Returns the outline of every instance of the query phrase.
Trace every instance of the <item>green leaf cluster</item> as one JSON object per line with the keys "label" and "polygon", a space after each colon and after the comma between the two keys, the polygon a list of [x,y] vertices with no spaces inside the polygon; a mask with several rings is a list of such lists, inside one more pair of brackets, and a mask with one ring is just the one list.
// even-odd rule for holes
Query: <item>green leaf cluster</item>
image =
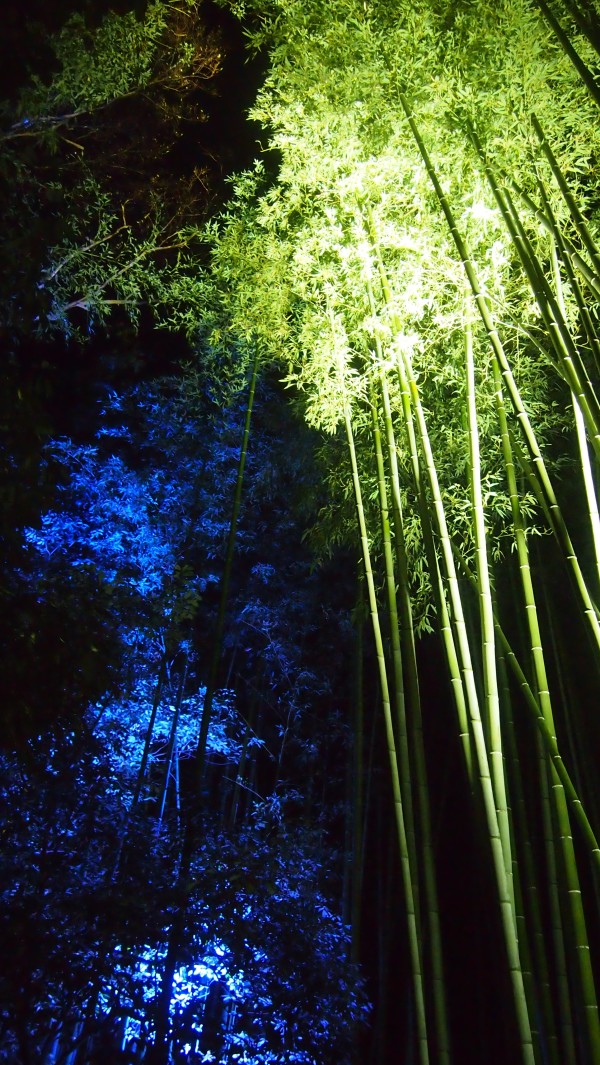
{"label": "green leaf cluster", "polygon": [[[0,139],[0,203],[5,217],[6,233],[0,303],[3,325],[10,336],[60,334],[82,340],[112,319],[137,323],[143,307],[159,326],[176,328],[190,335],[198,327],[206,302],[206,283],[198,277],[203,248],[198,229],[207,216],[214,192],[213,173],[219,162],[198,153],[196,128],[207,119],[199,97],[211,92],[223,62],[218,36],[206,27],[200,6],[190,0],[152,0],[143,17],[110,13],[93,29],[77,14],[49,42],[55,54],[56,70],[46,82],[35,76],[21,91],[14,111],[7,105],[0,109],[5,130]],[[194,135],[194,152],[182,143]]]}
{"label": "green leaf cluster", "polygon": [[[48,84],[36,76],[22,93],[19,102],[19,116],[26,126],[33,124],[43,125],[44,121],[57,122],[75,112],[89,112],[146,87],[156,75],[156,69],[165,48],[165,33],[174,12],[180,9],[191,11],[194,6],[193,0],[152,0],[142,20],[132,11],[121,16],[111,11],[95,30],[90,28],[81,14],[72,15],[61,30],[51,41],[58,69]],[[170,65],[189,64],[191,59],[188,46],[184,40],[179,43],[178,55],[168,57]]]}
{"label": "green leaf cluster", "polygon": [[[212,234],[214,275],[222,285],[234,332],[258,337],[303,399],[308,424],[333,435],[342,424],[346,402],[350,405],[360,453],[365,439],[364,478],[374,486],[369,444],[368,382],[378,372],[386,374],[393,407],[401,423],[401,395],[395,371],[399,346],[409,355],[428,421],[438,472],[458,541],[468,559],[473,548],[470,518],[463,333],[465,306],[463,267],[399,102],[399,92],[409,93],[442,185],[465,236],[488,303],[503,328],[503,338],[539,440],[551,445],[564,431],[560,385],[531,337],[541,337],[540,314],[467,131],[472,122],[495,162],[537,197],[536,173],[541,167],[529,116],[533,109],[551,129],[565,174],[587,178],[597,150],[593,105],[539,14],[520,0],[478,6],[439,4],[360,4],[344,0],[327,8],[288,0],[245,9],[251,46],[268,49],[271,67],[251,113],[270,133],[269,147],[280,161],[276,180],[267,184],[261,164],[239,178],[229,212]],[[477,395],[487,513],[498,556],[509,539],[510,517],[494,403],[491,356],[483,328],[476,331]],[[408,449],[399,430],[399,461],[410,511],[416,509]],[[550,270],[548,236],[535,221],[527,231],[535,251]],[[556,188],[549,190],[556,217],[573,234],[564,203]],[[391,298],[380,299],[380,263],[387,275]],[[419,574],[422,547],[417,541],[411,559],[412,574]],[[524,510],[536,523],[533,497],[525,495]],[[577,312],[567,290],[568,314]]]}

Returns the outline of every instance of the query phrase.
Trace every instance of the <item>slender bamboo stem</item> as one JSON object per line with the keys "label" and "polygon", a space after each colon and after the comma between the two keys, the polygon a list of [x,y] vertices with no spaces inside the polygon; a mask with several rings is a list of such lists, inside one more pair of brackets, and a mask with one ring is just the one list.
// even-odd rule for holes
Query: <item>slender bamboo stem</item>
{"label": "slender bamboo stem", "polygon": [[596,454],[600,458],[600,406],[576,346],[570,334],[563,307],[554,297],[522,224],[508,188],[500,189],[475,132],[471,130],[471,137],[482,160],[488,181],[520,259],[557,356],[559,371],[577,399]]}
{"label": "slender bamboo stem", "polygon": [[[572,398],[582,474],[586,498],[590,528],[595,557],[597,580],[597,594],[600,594],[600,518],[592,470],[585,431],[584,419],[577,396],[572,392]],[[552,263],[558,302],[564,316],[565,310],[562,282],[556,247],[553,242],[552,249]]]}
{"label": "slender bamboo stem", "polygon": [[382,395],[394,518],[395,548],[399,579],[400,630],[406,681],[409,729],[414,753],[420,850],[423,862],[425,893],[431,943],[432,985],[437,1042],[437,1061],[444,1065],[450,1062],[450,1038],[448,1026],[439,909],[432,835],[431,816],[424,745],[421,704],[408,573],[408,566],[403,526],[399,471],[390,400],[385,373],[380,374],[380,386]]}
{"label": "slender bamboo stem", "polygon": [[[539,174],[535,175],[546,214],[550,224],[549,229],[552,240],[554,252],[559,255],[565,269],[571,290],[577,303],[580,321],[583,327],[587,341],[593,357],[596,371],[600,371],[600,341],[577,275],[573,256],[570,252],[566,238],[556,221],[544,186]],[[561,308],[561,312],[566,318],[563,304],[557,291],[557,300]]]}
{"label": "slender bamboo stem", "polygon": [[532,124],[539,140],[542,151],[548,163],[570,213],[573,224],[593,263],[596,271],[596,275],[600,276],[600,255],[586,222],[568,185],[546,137],[536,115],[532,113],[531,118]]}
{"label": "slender bamboo stem", "polygon": [[[520,574],[531,653],[536,682],[537,698],[546,728],[556,746],[555,728],[541,635],[530,567],[524,520],[522,516],[502,391],[502,382],[499,367],[494,360],[496,404],[500,425],[505,466],[511,503]],[[586,1010],[589,1015],[589,1034],[591,1045],[595,1044],[599,1033],[597,1008],[594,1021],[595,992],[589,954],[589,947],[582,905],[579,881],[569,822],[567,798],[555,768],[551,761],[553,803],[557,816],[566,871],[568,895],[576,938],[575,943]],[[566,1030],[565,1043],[568,1050],[571,1040],[570,1031],[571,1025],[570,1012],[564,999],[564,988],[566,975],[563,971],[562,950],[555,936],[556,957],[559,967],[559,988],[561,992],[561,1012]],[[551,841],[546,844],[547,857],[551,863]],[[548,837],[549,814],[545,813],[546,833]],[[558,917],[555,913],[553,924],[557,928]],[[551,881],[550,892],[556,891]],[[546,774],[543,765],[540,773]]]}
{"label": "slender bamboo stem", "polygon": [[584,613],[589,623],[596,646],[600,649],[600,622],[597,611],[590,596],[574,550],[535,435],[515,381],[467,246],[459,230],[452,211],[440,183],[405,96],[401,93],[401,99],[407,118],[446,219],[473,294],[494,354],[498,361],[517,419],[526,441],[536,475],[534,480],[540,500],[572,570],[577,588],[582,598]]}
{"label": "slender bamboo stem", "polygon": [[400,781],[413,893],[417,934],[422,939],[419,883],[412,776],[407,728],[404,683],[396,589],[396,578],[391,540],[388,495],[386,483],[378,412],[373,389],[369,405],[371,405],[372,426],[378,485],[380,518],[381,522],[392,660],[393,665],[396,736]]}
{"label": "slender bamboo stem", "polygon": [[[540,207],[516,181],[513,177],[500,170],[497,172],[528,208],[539,223],[553,236],[556,232],[556,225],[549,211],[549,202],[544,190],[543,192],[544,210]],[[584,280],[596,298],[600,298],[600,279],[581,256],[564,232],[562,237],[565,253],[573,267]],[[537,175],[538,187],[543,190],[539,175]]]}
{"label": "slender bamboo stem", "polygon": [[[237,530],[242,494],[245,465],[259,365],[259,356],[256,348],[253,362],[234,495],[224,566],[220,589],[220,598],[211,659],[200,725],[199,736],[194,757],[196,784],[195,794],[184,813],[184,830],[178,872],[179,884],[186,883],[189,875],[198,829],[194,816],[194,809],[199,802],[204,773],[207,742],[222,651],[222,644]],[[175,911],[168,936],[167,949],[157,1000],[155,1029],[156,1037],[151,1053],[151,1065],[167,1065],[169,1054],[170,1009],[174,976],[181,949],[186,907],[185,902]]]}
{"label": "slender bamboo stem", "polygon": [[[419,508],[424,543],[430,574],[431,585],[439,618],[440,632],[445,650],[450,682],[457,712],[460,739],[463,750],[467,778],[471,784],[474,780],[474,753],[464,681],[446,599],[446,593],[441,576],[433,539],[430,510],[426,497],[413,414],[413,408],[409,380],[401,359],[397,359],[396,366],[400,392],[404,426],[406,431],[413,475]],[[389,308],[393,308],[393,301],[389,283],[383,263],[372,219],[368,215],[368,232],[376,256],[384,301]],[[392,310],[392,324],[395,331],[400,332],[400,324]]]}
{"label": "slender bamboo stem", "polygon": [[564,924],[561,910],[555,834],[553,829],[551,799],[547,757],[539,735],[537,747],[544,847],[546,866],[547,890],[554,957],[561,1042],[565,1065],[576,1063],[577,1057],[574,1020],[571,999]]}
{"label": "slender bamboo stem", "polygon": [[561,555],[572,580],[575,591],[581,601],[584,615],[588,623],[587,631],[592,640],[592,644],[596,657],[600,651],[600,615],[588,589],[581,567],[554,493],[549,501],[548,496],[549,483],[542,484],[538,475],[541,466],[534,467],[524,453],[515,437],[510,433],[512,447],[540,505],[561,550]]}
{"label": "slender bamboo stem", "polygon": [[417,387],[408,361],[405,357],[405,366],[411,388],[411,392],[432,493],[445,566],[451,604],[465,687],[487,825],[491,846],[507,956],[512,980],[514,1001],[521,1041],[523,1062],[531,1062],[535,1060],[517,939],[515,917],[509,884],[506,873],[505,852],[498,817],[481,714],[474,679],[469,643],[449,534],[434,461]]}
{"label": "slender bamboo stem", "polygon": [[202,786],[207,742],[222,652],[223,637],[228,600],[239,514],[241,505],[245,467],[259,364],[258,348],[256,347],[253,360],[236,480],[233,503],[228,535],[223,573],[221,579],[219,604],[214,633],[213,645],[203,705],[199,735],[194,758],[198,789]]}
{"label": "slender bamboo stem", "polygon": [[364,580],[359,573],[356,615],[356,676],[353,712],[352,778],[352,872],[350,909],[351,921],[351,958],[357,964],[360,956],[362,891],[364,875],[363,819],[366,806],[364,794],[364,624],[363,620],[364,600]]}
{"label": "slender bamboo stem", "polygon": [[508,961],[513,990],[513,999],[520,1035],[523,1061],[534,1064],[535,1060],[519,955],[514,912],[506,871],[501,831],[499,826],[483,727],[473,671],[470,648],[444,508],[424,413],[408,355],[400,346],[398,352],[398,365],[402,366],[407,378],[432,498],[445,568],[454,626],[460,658],[461,671],[465,688],[483,801],[491,848]]}
{"label": "slender bamboo stem", "polygon": [[585,84],[593,100],[600,106],[600,88],[592,73],[576,51],[548,4],[543,0],[536,0],[542,14],[552,29],[564,52],[570,60]]}
{"label": "slender bamboo stem", "polygon": [[465,316],[465,346],[470,480],[475,548],[475,567],[478,590],[483,664],[484,692],[490,750],[489,757],[508,885],[512,892],[512,860],[509,818],[501,734],[499,696],[496,663],[492,595],[486,544],[487,540],[481,482],[481,467],[476,404],[472,325],[467,304]]}
{"label": "slender bamboo stem", "polygon": [[496,635],[524,698],[525,704],[535,720],[546,750],[558,777],[565,791],[573,817],[579,826],[588,849],[593,866],[600,872],[600,845],[582,802],[560,753],[557,743],[548,728],[536,697],[510,643],[497,619],[495,619]]}
{"label": "slender bamboo stem", "polygon": [[149,723],[147,728],[144,746],[131,803],[131,811],[135,810],[139,800],[146,773],[156,718],[166,677],[167,657],[165,652],[161,659],[157,681],[155,688]]}
{"label": "slender bamboo stem", "polygon": [[598,24],[590,10],[591,17],[587,17],[573,0],[564,0],[565,5],[579,27],[595,50],[600,56],[600,36],[598,32]]}
{"label": "slender bamboo stem", "polygon": [[411,874],[409,852],[400,783],[387,671],[369,545],[366,521],[350,412],[345,393],[344,368],[341,364],[339,368],[340,381],[344,395],[344,420],[352,473],[352,478],[369,605],[377,660],[392,786],[396,826],[398,837],[403,884],[405,899],[419,1055],[420,1065],[428,1065],[430,1059],[421,952]]}
{"label": "slender bamboo stem", "polygon": [[172,771],[173,759],[177,741],[177,732],[188,668],[188,660],[186,655],[181,673],[177,692],[165,762],[165,768],[163,780],[160,809],[157,821],[156,832],[159,835],[165,810],[168,790]]}
{"label": "slender bamboo stem", "polygon": [[546,883],[546,875],[539,873],[532,843],[537,828],[525,797],[523,776],[517,741],[512,699],[507,676],[505,659],[501,654],[499,664],[504,729],[507,740],[508,763],[511,770],[509,774],[511,790],[514,796],[511,821],[515,838],[514,853],[514,874],[520,949],[530,944],[529,977],[527,991],[541,1022],[540,1048],[546,1047],[548,1065],[576,1065],[574,1057],[561,1056],[555,1021],[552,988],[544,930],[542,894],[540,890],[541,883]]}

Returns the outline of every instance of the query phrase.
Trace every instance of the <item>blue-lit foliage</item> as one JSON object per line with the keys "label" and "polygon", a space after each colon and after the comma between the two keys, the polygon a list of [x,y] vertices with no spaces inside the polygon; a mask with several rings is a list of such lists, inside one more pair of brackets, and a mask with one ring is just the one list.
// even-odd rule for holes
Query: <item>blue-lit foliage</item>
{"label": "blue-lit foliage", "polygon": [[[193,769],[243,415],[240,402],[219,411],[171,380],[108,397],[94,441],[53,440],[46,452],[60,485],[54,504],[23,530],[27,580],[37,606],[72,595],[74,627],[88,634],[83,618],[110,632],[118,650],[109,683],[89,700],[73,700],[79,715],[57,716],[29,740],[29,763],[7,756],[2,765],[3,800],[12,817],[11,840],[1,859],[0,953],[13,959],[12,971],[0,977],[0,1061],[52,1065],[116,1059],[123,1050],[137,1061],[154,1047],[157,1011],[174,916],[182,914],[183,928],[172,984],[169,1021],[173,1061],[189,1049],[205,1061],[314,1065],[348,1062],[356,1029],[365,1019],[365,1003],[357,973],[348,960],[348,935],[325,882],[337,882],[339,863],[335,845],[323,850],[326,817],[317,811],[318,834],[297,813],[312,796],[311,769],[332,745],[338,758],[346,738],[334,712],[320,719],[319,703],[332,697],[317,655],[305,656],[307,642],[319,646],[319,579],[299,552],[289,511],[281,504],[304,490],[310,474],[301,445],[295,453],[281,447],[282,427],[259,403],[255,447],[249,458],[250,485],[242,515],[224,655],[230,664],[216,695],[209,732],[201,820],[185,885],[176,878],[192,787]],[[88,649],[92,660],[103,651],[95,642]]]}
{"label": "blue-lit foliage", "polygon": [[[125,351],[137,326],[161,323],[192,339],[196,349],[185,375],[108,393],[91,430],[78,378],[42,362],[59,415],[45,420],[46,393],[34,424],[35,462],[16,442],[9,486],[27,502],[11,510],[10,619],[0,634],[7,687],[5,728],[0,738],[0,799],[6,812],[0,859],[0,956],[11,963],[0,967],[0,1060],[13,1065],[108,1065],[119,1060],[181,1062],[188,1051],[205,1061],[323,1065],[347,1062],[366,1007],[341,916],[340,853],[311,770],[333,766],[335,791],[348,737],[337,710],[332,666],[334,635],[345,604],[320,624],[320,577],[313,572],[294,515],[311,507],[316,484],[307,438],[265,376],[258,389],[231,582],[202,775],[196,750],[212,663],[244,412],[244,395],[254,342],[229,335],[227,309],[197,259],[209,257],[198,228],[213,203],[210,153],[199,159],[198,93],[212,88],[227,46],[205,28],[194,0],[174,4],[155,0],[143,17],[111,15],[93,30],[77,16],[51,46],[59,63],[47,83],[37,78],[21,99],[17,116],[0,105],[5,124],[2,197],[8,219],[7,284],[0,292],[2,323],[16,346],[23,337],[59,338],[49,361],[86,342],[85,389],[97,389],[91,368],[112,324],[115,355],[100,354],[101,372],[114,380],[136,377],[142,365],[138,349]],[[17,374],[6,407],[23,394]],[[139,42],[150,49],[138,79]],[[10,428],[24,419],[8,408]],[[166,1004],[168,1039],[161,1051]]]}
{"label": "blue-lit foliage", "polygon": [[[348,1060],[353,1034],[366,1016],[366,1005],[355,970],[347,961],[347,930],[314,884],[321,874],[320,857],[297,838],[293,840],[281,825],[276,849],[264,833],[266,825],[272,830],[273,811],[269,805],[257,811],[251,827],[234,839],[224,834],[209,836],[196,858],[194,870],[205,886],[195,905],[187,936],[186,960],[176,970],[170,1007],[174,1044],[206,1054],[204,1060],[291,1063],[301,1065]],[[121,1028],[123,1042],[134,1039],[152,1043],[151,1008],[159,993],[164,947],[143,947],[135,955],[117,948],[115,969],[102,995],[102,1007],[108,1015],[121,1011],[127,1001],[127,1016]],[[220,1020],[217,1029],[206,1015],[207,1001],[219,1002]]]}
{"label": "blue-lit foliage", "polygon": [[[39,560],[39,571],[47,575],[62,567],[77,568],[92,567],[122,605],[130,603],[130,612],[121,617],[121,630],[127,643],[135,641],[145,627],[160,635],[192,616],[208,583],[218,580],[207,563],[208,556],[216,553],[225,528],[221,515],[216,515],[206,477],[201,478],[207,462],[206,448],[200,440],[186,455],[192,428],[163,394],[162,407],[157,396],[140,388],[129,397],[129,413],[140,416],[145,446],[131,463],[132,443],[131,430],[115,419],[126,415],[117,396],[107,404],[95,445],[80,445],[68,440],[55,441],[48,447],[49,459],[62,469],[65,481],[56,507],[42,515],[41,527],[25,529],[23,537]],[[193,544],[194,573],[187,557]],[[198,563],[203,548],[202,568]]]}
{"label": "blue-lit foliage", "polygon": [[[144,744],[149,723],[156,679],[140,673],[131,692],[99,703],[92,711],[96,710],[95,733],[100,739],[111,768],[125,789],[132,786],[141,762]],[[235,693],[224,690],[219,693],[209,733],[208,753],[235,765],[239,759],[241,726],[235,710]],[[198,724],[202,711],[205,689],[201,688],[181,700],[177,724],[177,758],[182,759],[190,758],[195,751],[198,735]],[[168,684],[158,707],[152,734],[152,748],[149,759],[149,771],[155,764],[158,769],[165,763],[173,721],[177,708],[171,700],[176,698],[177,676],[174,683]]]}
{"label": "blue-lit foliage", "polygon": [[[127,862],[117,883],[107,877],[116,840],[121,795],[119,783],[110,773],[99,750],[83,767],[68,766],[68,746],[47,755],[47,766],[36,783],[45,785],[35,800],[7,759],[3,765],[3,799],[17,812],[10,846],[2,854],[2,883],[13,883],[13,892],[4,890],[0,934],[3,957],[11,957],[11,969],[0,976],[1,1061],[25,1061],[59,1065],[79,1045],[81,1062],[88,1062],[100,1046],[108,1060],[116,1060],[120,1046],[152,1047],[153,1017],[168,938],[169,915],[176,899],[170,884],[172,841],[153,839],[149,816],[137,820],[130,833]],[[307,834],[287,829],[277,801],[259,804],[240,830],[228,831],[210,818],[194,860],[186,905],[185,944],[175,975],[170,1008],[173,1048],[198,1047],[207,1061],[294,1062],[310,1065],[348,1061],[356,1026],[365,1019],[365,1003],[357,973],[347,959],[348,933],[318,886],[325,873],[322,851]],[[218,1007],[217,1015],[208,1018],[205,1011],[212,984]],[[29,868],[23,868],[23,848],[29,855]]]}

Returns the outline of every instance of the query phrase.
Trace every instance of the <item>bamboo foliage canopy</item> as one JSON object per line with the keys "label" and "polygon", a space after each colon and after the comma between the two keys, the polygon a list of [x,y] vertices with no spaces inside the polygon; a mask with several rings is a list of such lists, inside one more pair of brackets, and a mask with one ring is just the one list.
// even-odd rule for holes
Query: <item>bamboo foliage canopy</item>
{"label": "bamboo foliage canopy", "polygon": [[[356,539],[364,562],[379,666],[401,856],[420,1062],[452,1060],[442,991],[443,945],[436,932],[435,877],[428,874],[427,751],[422,752],[421,709],[413,635],[434,630],[443,645],[472,804],[486,827],[522,1062],[600,1063],[596,891],[589,887],[600,861],[594,767],[586,751],[599,736],[573,696],[553,612],[545,607],[537,550],[551,551],[572,586],[569,608],[585,649],[587,679],[597,695],[600,658],[600,523],[595,492],[595,466],[600,455],[599,353],[600,223],[597,174],[600,143],[594,36],[574,3],[554,12],[525,0],[473,3],[335,0],[328,5],[302,0],[241,1],[230,5],[243,19],[252,48],[268,50],[270,68],[251,114],[267,130],[276,176],[260,162],[238,178],[229,211],[209,229],[214,276],[220,281],[234,334],[257,338],[302,401],[307,421],[327,437],[347,441],[347,463],[340,468],[340,447],[330,447],[331,512],[322,518],[337,536]],[[359,519],[338,527],[352,499]],[[532,855],[529,841],[539,837],[545,845]],[[534,779],[535,808],[525,807]],[[542,950],[549,913],[553,930]]]}

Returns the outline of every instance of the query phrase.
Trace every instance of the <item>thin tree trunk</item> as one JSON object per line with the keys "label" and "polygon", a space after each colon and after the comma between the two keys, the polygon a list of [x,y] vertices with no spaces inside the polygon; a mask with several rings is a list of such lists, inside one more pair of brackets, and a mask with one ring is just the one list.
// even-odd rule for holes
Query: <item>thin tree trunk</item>
{"label": "thin tree trunk", "polygon": [[379,497],[379,510],[383,543],[388,615],[393,666],[395,709],[395,732],[397,747],[399,775],[413,894],[417,935],[422,942],[422,934],[418,862],[415,831],[415,819],[413,799],[413,788],[408,740],[404,684],[396,590],[396,577],[392,552],[388,497],[382,452],[378,410],[373,396],[371,402],[371,411]]}
{"label": "thin tree trunk", "polygon": [[159,835],[166,805],[167,794],[171,775],[174,753],[176,749],[177,741],[177,732],[181,708],[187,675],[188,661],[186,656],[182,670],[176,698],[165,763],[165,769],[161,794],[161,801],[156,830],[157,835]]}
{"label": "thin tree trunk", "polygon": [[131,804],[131,811],[134,811],[139,801],[142,787],[145,779],[150,750],[157,713],[160,703],[163,689],[166,677],[167,659],[166,650],[161,659],[158,677],[154,695],[150,718],[146,733],[146,737]]}
{"label": "thin tree trunk", "polygon": [[511,770],[509,774],[511,789],[514,795],[512,822],[515,839],[515,883],[519,900],[518,916],[519,942],[523,944],[525,936],[530,944],[531,966],[533,982],[528,989],[529,1000],[536,1002],[541,1024],[539,1049],[545,1050],[543,1060],[548,1060],[548,1065],[575,1065],[575,1059],[568,1056],[561,1057],[555,1021],[555,1012],[543,921],[543,911],[541,885],[546,883],[546,871],[540,872],[537,867],[532,842],[538,826],[529,812],[524,792],[521,763],[518,751],[511,693],[508,683],[505,660],[501,656],[500,661],[501,688],[505,712],[507,747]]}

